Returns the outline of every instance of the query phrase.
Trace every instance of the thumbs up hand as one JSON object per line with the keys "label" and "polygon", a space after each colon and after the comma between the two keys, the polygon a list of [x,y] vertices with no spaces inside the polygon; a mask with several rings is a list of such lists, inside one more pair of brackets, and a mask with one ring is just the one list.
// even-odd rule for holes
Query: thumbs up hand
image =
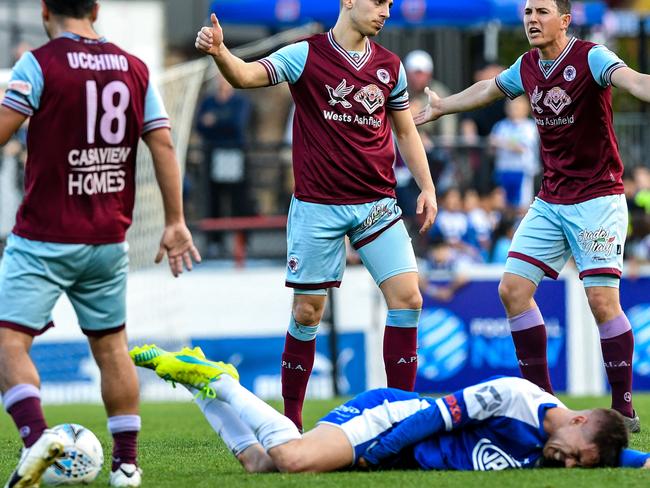
{"label": "thumbs up hand", "polygon": [[217,55],[224,41],[223,31],[215,14],[213,12],[210,18],[212,25],[211,27],[202,27],[200,31],[197,33],[197,37],[195,42],[195,46],[198,51],[211,55]]}

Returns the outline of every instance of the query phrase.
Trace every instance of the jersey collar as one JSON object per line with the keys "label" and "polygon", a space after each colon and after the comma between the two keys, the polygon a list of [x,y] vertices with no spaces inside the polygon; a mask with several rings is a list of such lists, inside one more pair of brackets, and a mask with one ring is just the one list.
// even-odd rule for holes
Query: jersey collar
{"label": "jersey collar", "polygon": [[550,67],[546,63],[546,69],[540,57],[538,60],[538,65],[541,72],[545,79],[549,79],[554,71],[559,66],[569,53],[571,49],[575,43],[577,39],[575,37],[571,37],[571,38],[563,50],[550,66]]}
{"label": "jersey collar", "polygon": [[103,44],[107,42],[106,38],[103,36],[97,39],[92,39],[86,38],[74,33],[65,31],[58,36],[60,38],[67,38],[78,42],[82,42],[85,44]]}
{"label": "jersey collar", "polygon": [[331,30],[327,34],[331,46],[350,64],[358,71],[364,67],[370,59],[372,52],[372,46],[370,41],[366,38],[366,46],[363,54],[358,57],[353,56],[336,41]]}

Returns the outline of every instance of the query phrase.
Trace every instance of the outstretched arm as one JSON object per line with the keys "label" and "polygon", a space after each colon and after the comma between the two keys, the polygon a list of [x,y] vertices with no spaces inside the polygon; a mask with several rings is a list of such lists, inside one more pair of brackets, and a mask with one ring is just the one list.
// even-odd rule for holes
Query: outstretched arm
{"label": "outstretched arm", "polygon": [[429,102],[414,118],[416,125],[420,125],[430,121],[435,120],[444,115],[454,113],[470,111],[490,104],[497,100],[505,97],[505,94],[498,88],[494,78],[480,81],[460,92],[445,98],[441,98],[434,92],[425,87],[425,90],[429,98]]}
{"label": "outstretched arm", "polygon": [[418,197],[416,211],[418,215],[424,214],[424,221],[420,230],[420,234],[426,233],[433,224],[437,211],[437,204],[434,186],[430,172],[426,155],[420,137],[414,124],[410,111],[406,110],[389,112],[392,124],[399,148],[405,162],[421,191]]}
{"label": "outstretched arm", "polygon": [[185,223],[182,204],[180,168],[176,156],[169,128],[160,128],[147,133],[142,137],[152,154],[156,176],[162,195],[165,218],[165,226],[158,253],[155,259],[156,264],[160,262],[167,253],[171,273],[176,277],[183,271],[183,264],[188,270],[192,270],[192,259],[197,262],[201,261],[200,255],[193,243],[192,236]]}
{"label": "outstretched arm", "polygon": [[622,450],[619,460],[619,466],[621,467],[650,469],[650,453],[639,451],[632,449],[627,448]]}
{"label": "outstretched arm", "polygon": [[197,34],[195,46],[199,51],[212,56],[219,69],[223,75],[232,86],[236,88],[252,88],[269,86],[270,82],[266,71],[262,65],[256,62],[248,63],[234,55],[228,50],[224,43],[224,38],[223,31],[215,14],[211,13],[211,27],[203,27]]}
{"label": "outstretched arm", "polygon": [[618,69],[611,75],[611,81],[614,86],[625,90],[638,99],[646,102],[650,102],[650,75],[646,74],[640,73],[626,66]]}

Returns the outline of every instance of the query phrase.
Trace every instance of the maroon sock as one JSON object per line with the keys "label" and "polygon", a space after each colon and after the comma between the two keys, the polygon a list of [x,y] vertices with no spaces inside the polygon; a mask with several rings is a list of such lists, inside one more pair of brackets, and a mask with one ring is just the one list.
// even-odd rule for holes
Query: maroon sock
{"label": "maroon sock", "polygon": [[417,327],[400,327],[386,326],[385,330],[383,346],[383,354],[388,387],[396,388],[408,391],[414,391],[417,369]]}
{"label": "maroon sock", "polygon": [[122,463],[129,464],[137,464],[137,443],[138,431],[127,431],[127,432],[113,433],[113,446],[112,471],[116,471]]}
{"label": "maroon sock", "polygon": [[36,397],[29,397],[19,401],[10,407],[8,411],[17,427],[25,447],[29,448],[38,440],[43,432],[47,427],[42,408],[40,398]]}
{"label": "maroon sock", "polygon": [[617,410],[622,414],[629,417],[633,417],[632,394],[632,361],[634,349],[634,337],[632,331],[628,330],[627,332],[611,338],[605,339],[601,339],[601,346],[607,377],[611,388],[612,400],[611,408]]}
{"label": "maroon sock", "polygon": [[520,370],[523,377],[541,388],[548,393],[553,394],[549,373],[547,361],[547,337],[544,324],[517,331],[513,330],[511,333],[515,348]]}
{"label": "maroon sock", "polygon": [[282,356],[282,367],[281,371],[282,389],[282,394],[284,401],[284,415],[294,422],[297,428],[302,432],[303,428],[302,423],[302,409],[308,382],[312,369],[314,363],[316,340],[304,341],[299,340],[287,333],[285,341],[285,347]]}

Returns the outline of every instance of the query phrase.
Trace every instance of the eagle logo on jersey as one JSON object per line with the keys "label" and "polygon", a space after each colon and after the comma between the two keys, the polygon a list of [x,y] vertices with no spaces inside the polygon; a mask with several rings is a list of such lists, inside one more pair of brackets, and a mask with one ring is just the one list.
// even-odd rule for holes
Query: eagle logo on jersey
{"label": "eagle logo on jersey", "polygon": [[568,94],[560,87],[554,87],[549,90],[544,98],[543,103],[553,111],[558,116],[562,110],[572,102],[572,100]]}
{"label": "eagle logo on jersey", "polygon": [[357,92],[354,96],[354,100],[362,104],[369,114],[371,114],[384,105],[385,101],[384,95],[380,88],[373,84],[364,87]]}
{"label": "eagle logo on jersey", "polygon": [[477,443],[472,452],[472,459],[474,471],[483,471],[502,470],[512,468],[521,468],[521,463],[512,457],[499,447],[494,444],[489,439],[483,438]]}
{"label": "eagle logo on jersey", "polygon": [[543,92],[539,91],[538,86],[536,86],[533,92],[529,95],[531,107],[533,111],[539,113],[539,114],[543,113],[543,110],[538,104],[543,95]]}
{"label": "eagle logo on jersey", "polygon": [[351,108],[351,103],[344,98],[351,93],[354,88],[354,85],[348,87],[346,79],[343,79],[339,85],[335,89],[330,86],[326,84],[326,86],[329,96],[330,96],[329,105],[334,106],[339,103],[345,108]]}

